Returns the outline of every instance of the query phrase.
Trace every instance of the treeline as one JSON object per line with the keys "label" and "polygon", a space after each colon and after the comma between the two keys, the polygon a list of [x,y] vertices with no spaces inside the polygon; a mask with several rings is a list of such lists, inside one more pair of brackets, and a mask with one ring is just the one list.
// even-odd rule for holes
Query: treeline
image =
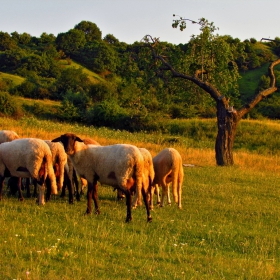
{"label": "treeline", "polygon": [[[111,34],[102,37],[102,32],[95,23],[83,21],[70,30],[57,36],[44,33],[38,38],[25,33],[21,34],[14,32],[10,34],[6,32],[0,32],[0,71],[17,75],[25,78],[24,82],[16,86],[10,80],[0,79],[0,105],[2,113],[15,111],[12,104],[8,105],[9,95],[20,96],[37,99],[48,99],[61,101],[63,106],[57,117],[63,120],[81,122],[89,125],[106,126],[133,131],[140,130],[159,130],[157,120],[164,118],[214,117],[216,110],[211,98],[194,85],[184,80],[174,79],[157,68],[148,48],[141,41],[130,44],[121,42]],[[230,47],[233,59],[226,67],[231,67],[231,63],[236,64],[240,73],[256,69],[268,63],[276,56],[280,56],[280,37],[272,41],[258,42],[253,38],[242,42],[237,38],[229,36],[223,36],[219,39]],[[191,40],[185,44],[176,45],[165,42],[160,42],[160,49],[176,69],[188,72],[195,71],[200,67],[200,63],[194,59],[190,64],[190,60],[194,47]],[[270,102],[260,105],[255,109],[253,115],[260,117],[280,118],[278,97],[273,96]],[[69,67],[74,61],[104,78],[97,81],[92,81],[82,68]],[[241,102],[245,97],[240,95],[238,90],[228,94],[234,98],[236,103]],[[268,79],[264,76],[260,79],[257,91],[267,86]]]}

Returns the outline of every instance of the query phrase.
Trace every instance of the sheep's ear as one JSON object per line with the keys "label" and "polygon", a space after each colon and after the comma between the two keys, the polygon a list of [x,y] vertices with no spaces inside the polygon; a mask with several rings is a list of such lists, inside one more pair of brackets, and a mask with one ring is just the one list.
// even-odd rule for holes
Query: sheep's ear
{"label": "sheep's ear", "polygon": [[82,142],[83,142],[83,140],[77,136],[76,135],[75,141]]}
{"label": "sheep's ear", "polygon": [[57,137],[59,138],[56,138],[50,141],[53,142],[60,142],[61,141],[61,137]]}

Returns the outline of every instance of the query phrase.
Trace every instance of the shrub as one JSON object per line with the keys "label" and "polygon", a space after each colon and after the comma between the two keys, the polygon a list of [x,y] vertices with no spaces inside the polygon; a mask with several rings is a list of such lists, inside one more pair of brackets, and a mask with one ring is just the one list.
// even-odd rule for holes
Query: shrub
{"label": "shrub", "polygon": [[0,114],[3,115],[7,116],[18,117],[22,115],[22,114],[21,110],[16,101],[9,93],[0,91]]}

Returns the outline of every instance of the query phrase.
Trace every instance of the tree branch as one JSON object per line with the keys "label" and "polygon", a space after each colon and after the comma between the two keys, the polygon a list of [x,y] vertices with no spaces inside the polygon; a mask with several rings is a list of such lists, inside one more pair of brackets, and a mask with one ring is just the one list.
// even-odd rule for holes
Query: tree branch
{"label": "tree branch", "polygon": [[271,63],[268,69],[268,75],[270,79],[270,86],[269,88],[262,91],[257,94],[247,103],[239,110],[238,109],[238,113],[239,119],[240,119],[252,109],[264,98],[270,95],[276,91],[277,91],[275,74],[274,73],[274,67],[279,64],[280,64],[280,59],[277,59]]}
{"label": "tree branch", "polygon": [[228,100],[219,92],[220,91],[207,82],[202,81],[198,76],[198,75],[202,73],[196,71],[194,75],[192,76],[190,75],[177,72],[164,58],[162,55],[157,54],[155,48],[157,39],[156,38],[152,38],[150,35],[146,35],[144,40],[147,45],[150,49],[154,58],[155,59],[161,61],[161,62],[164,67],[163,69],[171,72],[174,78],[180,78],[185,79],[191,81],[197,85],[205,91],[210,94],[211,97],[217,102],[221,102],[224,104],[225,108],[228,108]]}

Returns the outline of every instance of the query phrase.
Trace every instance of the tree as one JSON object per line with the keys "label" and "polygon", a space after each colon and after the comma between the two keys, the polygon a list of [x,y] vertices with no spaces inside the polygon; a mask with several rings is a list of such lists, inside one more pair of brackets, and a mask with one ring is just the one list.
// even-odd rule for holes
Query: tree
{"label": "tree", "polygon": [[83,32],[84,32],[85,36],[87,42],[91,42],[95,40],[96,40],[100,41],[102,37],[102,33],[95,23],[93,23],[89,21],[81,21],[79,24],[75,25],[75,27],[74,28]]}
{"label": "tree", "polygon": [[4,32],[1,32],[0,30],[0,51],[3,51],[12,49],[16,47],[16,43],[13,39],[8,33]]}
{"label": "tree", "polygon": [[84,47],[84,46],[86,42],[85,35],[83,31],[76,29],[72,29],[65,33],[59,33],[56,39],[56,43],[59,50],[63,50],[67,55],[72,54],[78,50]]}
{"label": "tree", "polygon": [[197,36],[193,36],[190,42],[190,47],[191,53],[188,53],[187,58],[189,62],[189,67],[186,74],[182,71],[177,71],[172,64],[168,61],[168,57],[159,52],[159,40],[148,35],[144,39],[145,43],[150,49],[153,57],[159,63],[158,68],[171,74],[173,78],[185,79],[195,84],[209,94],[216,104],[216,111],[218,131],[215,144],[216,162],[218,166],[226,166],[234,164],[233,155],[233,146],[237,128],[239,121],[258,104],[261,100],[277,91],[275,74],[274,73],[274,67],[280,63],[280,59],[277,59],[271,63],[268,69],[268,76],[270,80],[269,87],[257,93],[246,103],[241,105],[239,109],[235,109],[230,98],[236,94],[237,74],[237,68],[230,54],[230,50],[226,42],[218,35],[214,36],[213,34],[216,29],[213,24],[202,18],[197,22],[181,18],[174,20],[172,26],[175,28],[179,26],[182,31],[186,28],[186,21],[190,21],[201,26],[201,33]]}

